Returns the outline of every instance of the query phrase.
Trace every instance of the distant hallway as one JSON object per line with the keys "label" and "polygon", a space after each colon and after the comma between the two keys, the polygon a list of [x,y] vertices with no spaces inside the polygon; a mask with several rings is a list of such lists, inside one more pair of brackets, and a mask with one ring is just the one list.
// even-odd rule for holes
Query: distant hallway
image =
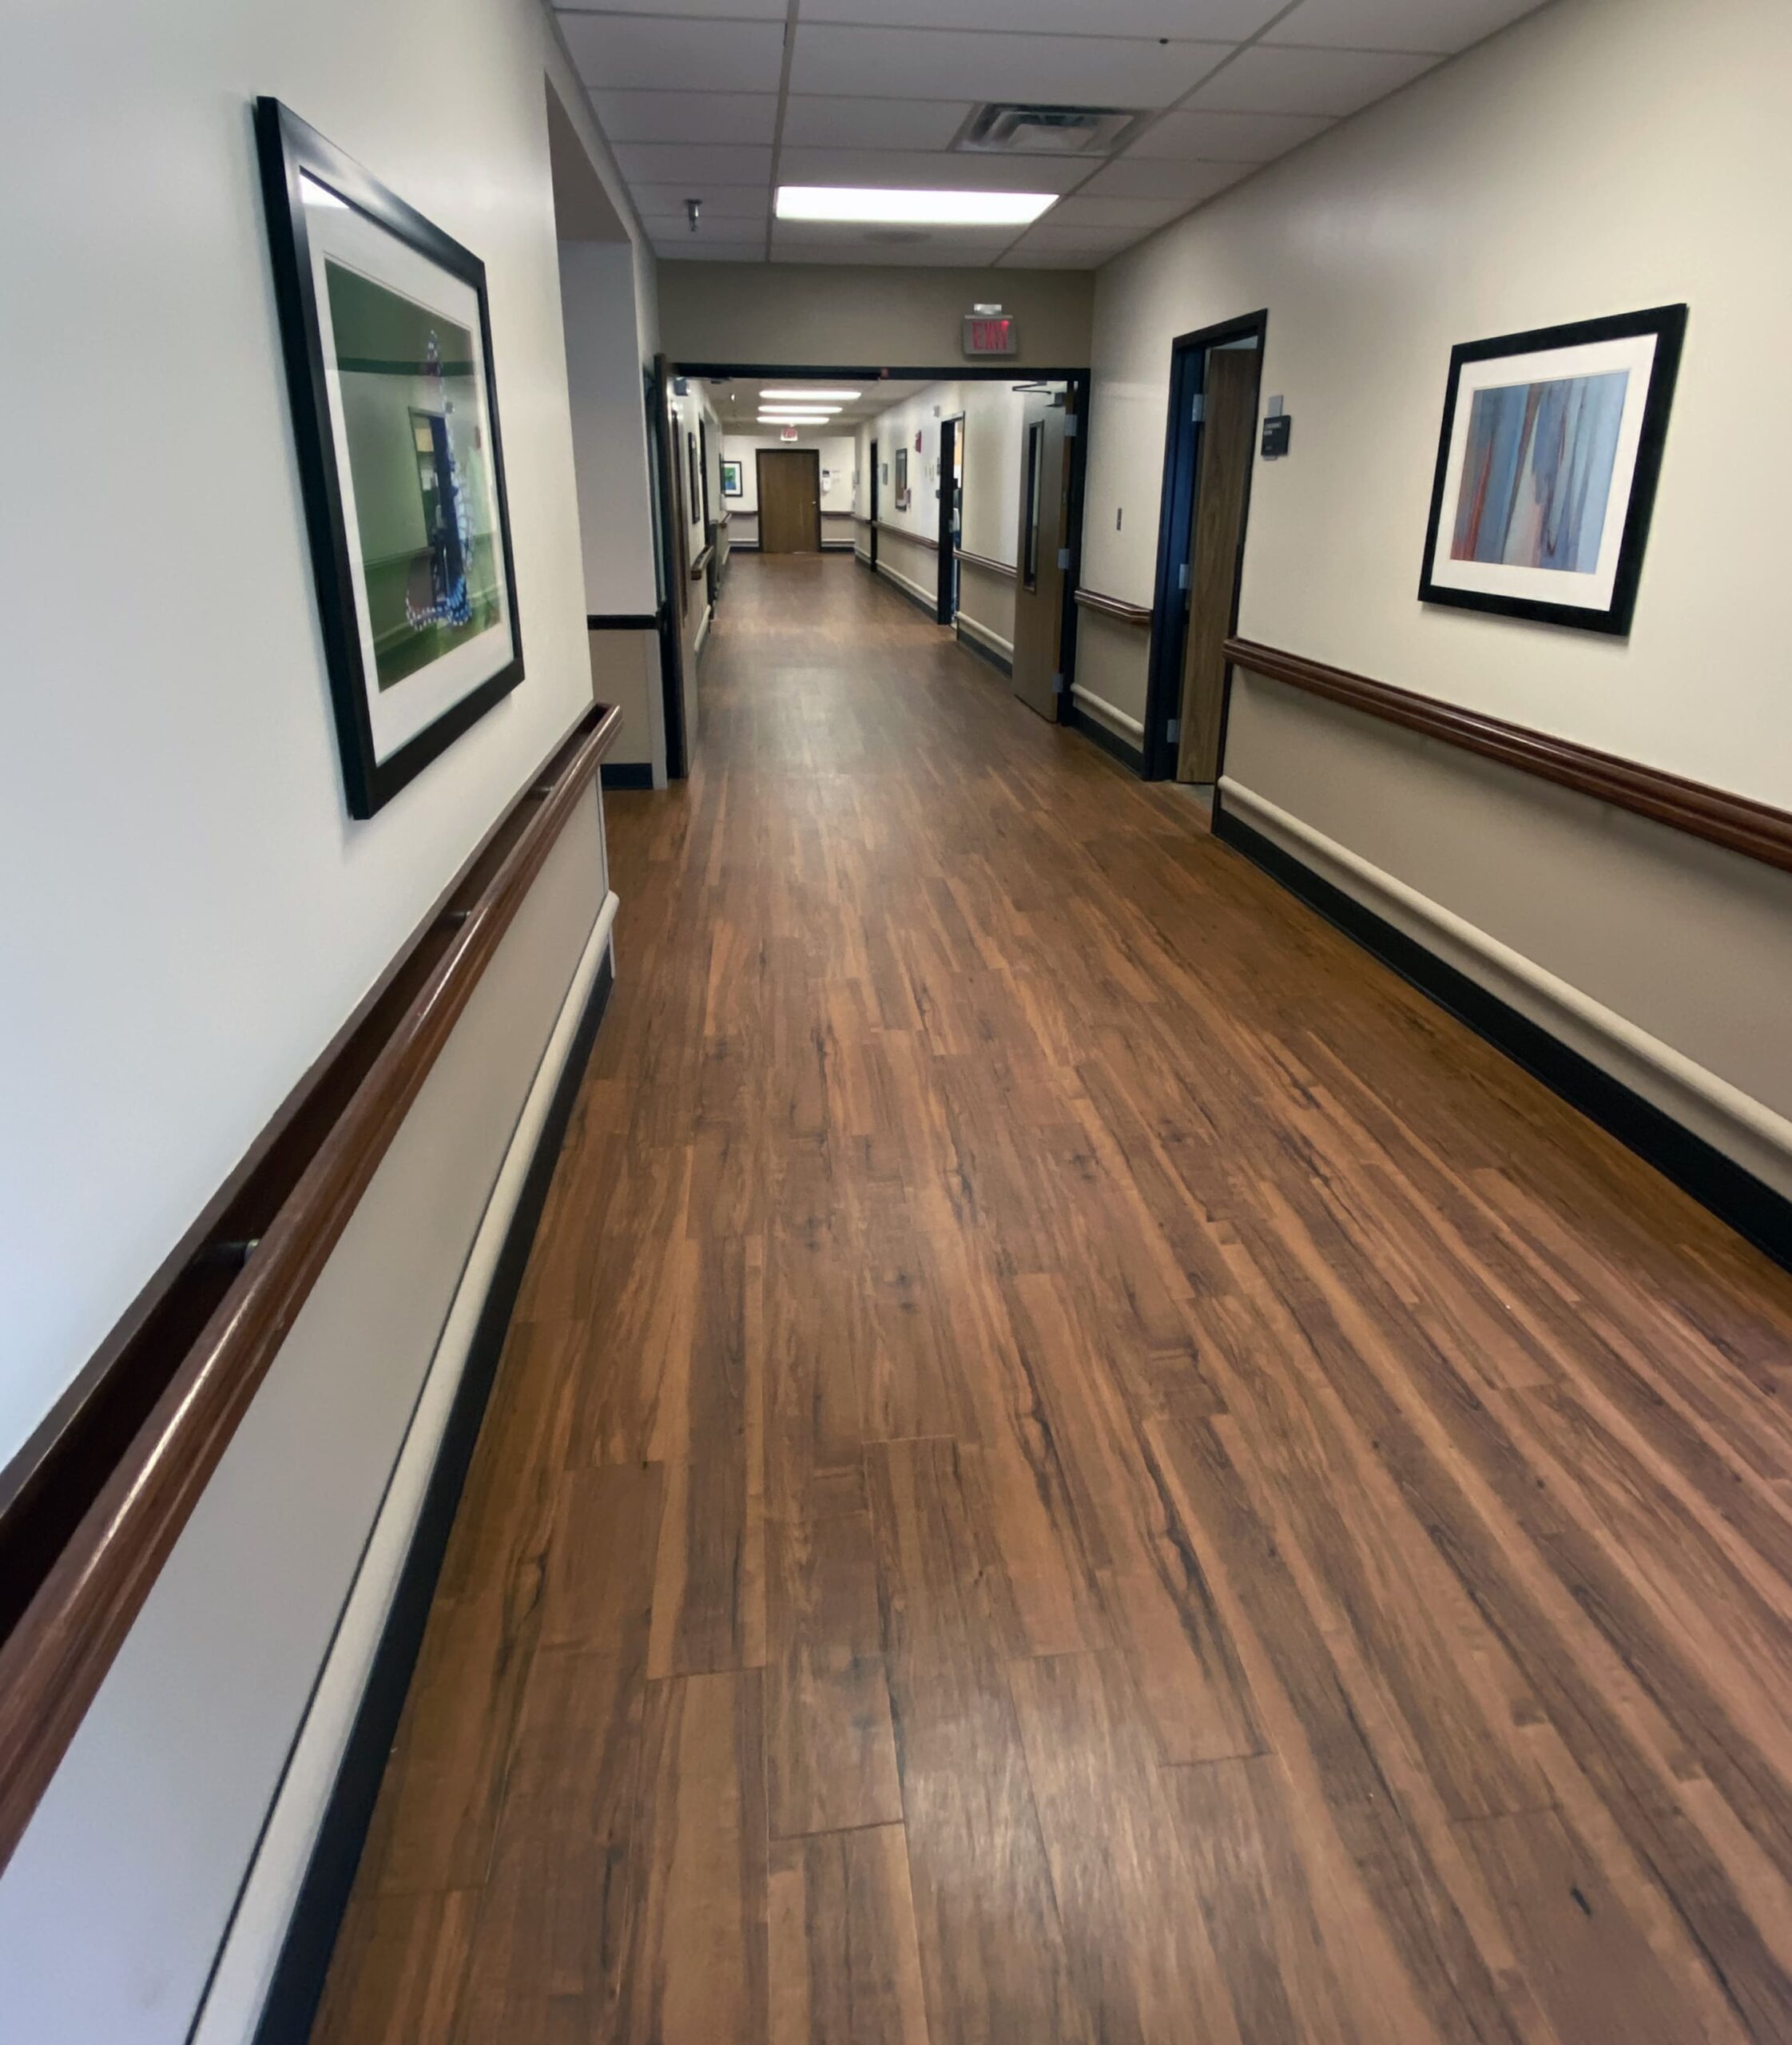
{"label": "distant hallway", "polygon": [[1738,2045],[1792,2033],[1792,1279],[1201,829],[1188,804],[1023,708],[999,673],[848,558],[737,557],[704,658],[697,768],[687,785],[606,798],[618,919],[616,991],[551,1193],[314,2037],[332,2045]]}

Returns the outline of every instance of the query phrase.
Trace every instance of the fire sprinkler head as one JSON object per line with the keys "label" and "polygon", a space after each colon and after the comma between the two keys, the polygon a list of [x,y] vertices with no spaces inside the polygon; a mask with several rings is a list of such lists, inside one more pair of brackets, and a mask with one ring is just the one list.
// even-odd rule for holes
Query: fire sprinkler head
{"label": "fire sprinkler head", "polygon": [[694,235],[697,231],[701,201],[698,199],[690,197],[685,202],[690,230]]}

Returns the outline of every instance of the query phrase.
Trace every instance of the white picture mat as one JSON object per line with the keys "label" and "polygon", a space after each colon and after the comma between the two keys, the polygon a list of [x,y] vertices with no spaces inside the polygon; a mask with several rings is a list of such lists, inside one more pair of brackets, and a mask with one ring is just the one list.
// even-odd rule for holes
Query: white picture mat
{"label": "white picture mat", "polygon": [[328,257],[456,322],[472,336],[479,422],[489,451],[493,444],[477,292],[341,201],[307,174],[301,178],[307,204],[307,226],[343,514],[354,585],[355,610],[375,760],[382,763],[509,662],[515,649],[497,505],[492,502],[494,541],[499,552],[498,619],[492,627],[387,690],[380,690],[364,578],[360,537],[324,263]]}
{"label": "white picture mat", "polygon": [[[1462,364],[1431,569],[1431,580],[1437,586],[1566,605],[1599,612],[1611,609],[1659,338],[1652,333],[1600,343],[1584,343]],[[1591,574],[1513,565],[1456,560],[1451,552],[1475,394],[1484,390],[1627,371],[1629,374],[1596,569]]]}

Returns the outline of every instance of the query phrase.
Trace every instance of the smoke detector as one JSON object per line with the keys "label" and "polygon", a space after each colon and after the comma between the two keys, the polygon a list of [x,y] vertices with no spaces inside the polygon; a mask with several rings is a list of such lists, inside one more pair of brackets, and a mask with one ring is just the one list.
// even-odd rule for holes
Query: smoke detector
{"label": "smoke detector", "polygon": [[975,107],[949,146],[958,151],[1007,154],[1095,157],[1109,155],[1122,145],[1141,117],[1136,110],[1096,107],[995,102]]}

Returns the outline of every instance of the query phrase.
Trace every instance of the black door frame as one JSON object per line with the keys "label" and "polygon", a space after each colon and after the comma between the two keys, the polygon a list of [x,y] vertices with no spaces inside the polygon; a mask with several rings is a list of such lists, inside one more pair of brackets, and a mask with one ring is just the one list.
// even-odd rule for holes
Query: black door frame
{"label": "black door frame", "polygon": [[[954,504],[947,482],[961,450],[965,415],[962,412],[940,419],[936,479],[938,514],[936,532],[939,554],[936,601],[937,622],[951,626],[956,617],[958,584],[958,566],[952,526]],[[948,446],[954,451],[954,464],[948,464]]]}
{"label": "black door frame", "polygon": [[[1068,722],[1076,653],[1083,520],[1091,399],[1091,375],[1087,367],[1043,367],[960,362],[942,366],[868,366],[864,364],[725,362],[680,362],[676,372],[695,379],[770,379],[851,381],[868,387],[886,381],[951,382],[1005,382],[1015,386],[1061,382],[1067,387],[1069,495],[1066,514],[1070,565],[1065,572],[1060,637],[1063,685],[1059,696],[1059,722]],[[872,566],[877,566],[878,546],[876,471],[873,470]]]}
{"label": "black door frame", "polygon": [[[1180,740],[1169,737],[1169,725],[1178,715],[1188,617],[1180,571],[1190,562],[1202,427],[1194,419],[1194,400],[1204,387],[1206,352],[1214,347],[1255,336],[1261,364],[1266,346],[1268,311],[1262,310],[1178,336],[1172,343],[1164,462],[1143,742],[1144,779],[1174,778]],[[1228,629],[1236,631],[1244,550],[1256,465],[1254,454],[1247,481]],[[1229,667],[1222,692],[1219,772],[1222,772],[1233,678]]]}
{"label": "black door frame", "polygon": [[765,494],[762,463],[767,455],[775,459],[791,455],[808,455],[813,461],[816,480],[815,553],[822,554],[823,526],[820,504],[821,486],[820,448],[793,447],[757,448],[754,451],[759,539],[759,550],[762,555],[768,550],[765,546]]}
{"label": "black door frame", "polygon": [[675,600],[680,574],[677,536],[674,525],[677,494],[673,470],[669,414],[672,375],[666,357],[660,354],[645,378],[648,451],[657,498],[656,566],[660,582],[657,620],[660,650],[662,706],[668,780],[685,779],[689,768],[685,726],[681,603]]}
{"label": "black door frame", "polygon": [[880,490],[878,465],[879,462],[880,443],[876,439],[868,443],[870,471],[869,506],[869,539],[868,564],[873,573],[876,571],[878,558],[878,520],[880,505]]}

